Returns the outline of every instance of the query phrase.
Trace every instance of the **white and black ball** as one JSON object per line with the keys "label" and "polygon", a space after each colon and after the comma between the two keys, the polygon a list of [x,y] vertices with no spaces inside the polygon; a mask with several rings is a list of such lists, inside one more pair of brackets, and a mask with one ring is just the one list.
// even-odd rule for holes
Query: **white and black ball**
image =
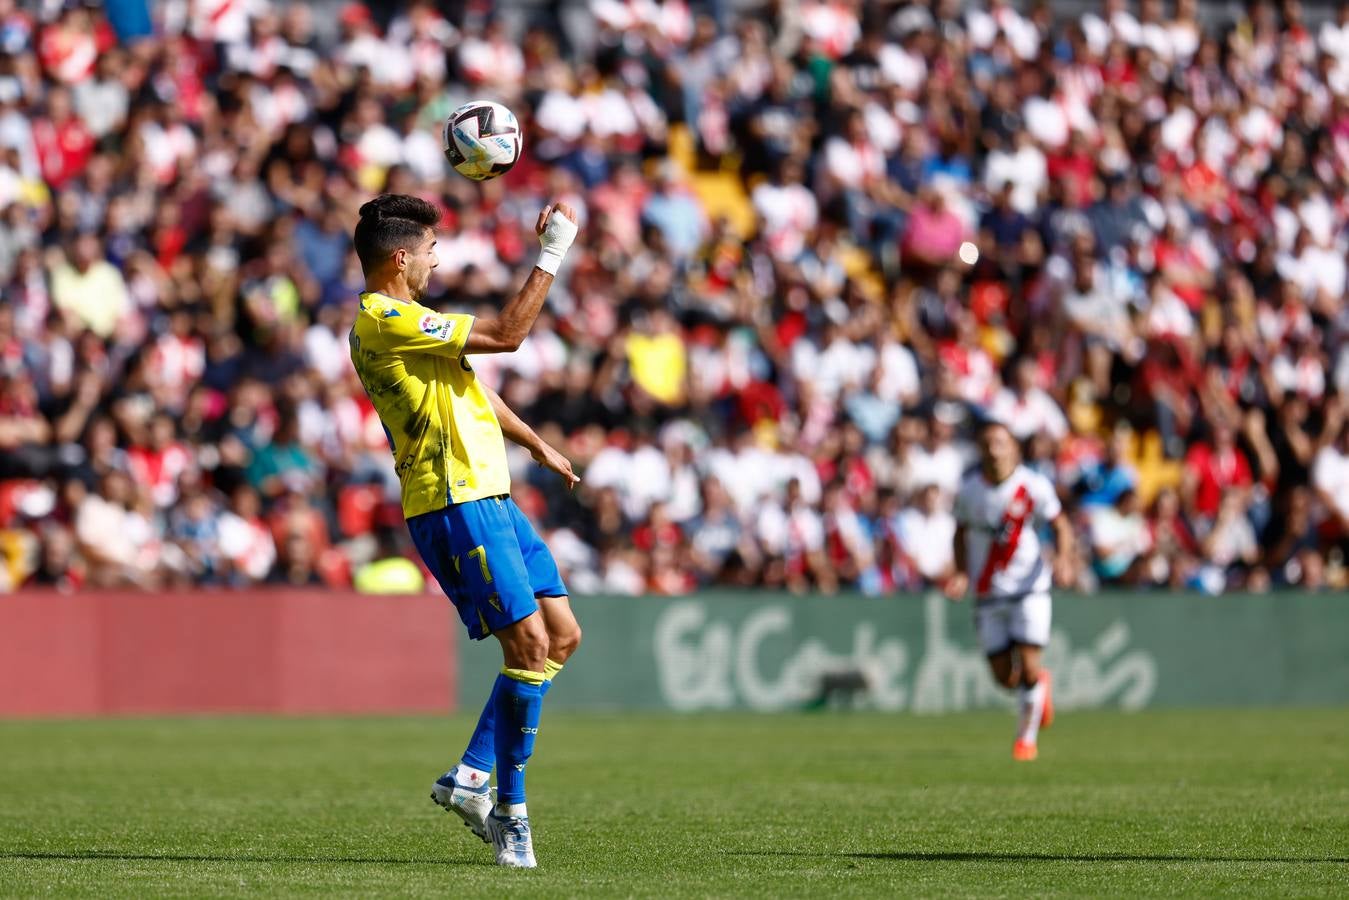
{"label": "white and black ball", "polygon": [[491,101],[477,100],[462,105],[451,114],[446,123],[443,136],[444,152],[452,167],[463,176],[478,181],[490,180],[509,171],[518,160],[522,150],[522,135],[517,118],[507,107]]}

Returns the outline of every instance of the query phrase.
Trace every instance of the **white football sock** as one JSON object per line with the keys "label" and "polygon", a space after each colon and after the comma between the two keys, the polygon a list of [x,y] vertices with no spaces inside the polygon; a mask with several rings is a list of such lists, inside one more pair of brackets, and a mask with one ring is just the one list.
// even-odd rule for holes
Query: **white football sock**
{"label": "white football sock", "polygon": [[454,778],[457,784],[477,790],[487,784],[490,778],[490,772],[485,772],[460,762],[453,771]]}
{"label": "white football sock", "polygon": [[499,817],[527,817],[526,803],[507,804],[509,803],[497,803],[493,813]]}
{"label": "white football sock", "polygon": [[1041,718],[1044,710],[1045,690],[1044,681],[1040,680],[1032,687],[1020,686],[1017,691],[1020,704],[1020,712],[1017,735],[1017,740],[1033,744],[1036,743]]}

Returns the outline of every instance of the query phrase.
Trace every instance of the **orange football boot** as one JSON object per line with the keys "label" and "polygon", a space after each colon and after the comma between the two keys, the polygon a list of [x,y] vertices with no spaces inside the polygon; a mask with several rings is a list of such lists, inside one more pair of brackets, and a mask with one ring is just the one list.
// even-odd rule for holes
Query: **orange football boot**
{"label": "orange football boot", "polygon": [[1053,689],[1051,675],[1048,670],[1041,670],[1040,679],[1045,688],[1045,693],[1040,724],[1040,728],[1048,728],[1053,724],[1054,716]]}
{"label": "orange football boot", "polygon": [[1013,745],[1012,754],[1014,761],[1032,761],[1036,760],[1038,753],[1037,744],[1018,740]]}

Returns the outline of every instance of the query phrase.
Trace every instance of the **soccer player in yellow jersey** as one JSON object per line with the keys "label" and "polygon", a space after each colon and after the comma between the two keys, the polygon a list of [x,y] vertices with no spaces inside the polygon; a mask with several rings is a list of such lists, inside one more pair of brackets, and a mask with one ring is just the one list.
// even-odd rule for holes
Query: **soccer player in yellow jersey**
{"label": "soccer player in yellow jersey", "polygon": [[[535,227],[543,247],[538,262],[521,290],[492,318],[440,313],[421,305],[436,263],[434,229],[440,218],[434,205],[412,196],[384,195],[363,205],[353,238],[367,284],[349,340],[352,362],[387,432],[401,485],[403,510],[419,553],[454,604],[472,639],[496,636],[502,647],[504,664],[461,762],[434,783],[432,799],[464,820],[480,838],[493,844],[499,865],[530,868],[536,865],[525,801],[525,766],[532,753],[543,697],[582,635],[554,560],[531,524],[511,499],[504,437],[530,450],[534,458],[573,484],[578,480],[566,458],[543,441],[476,377],[469,355],[515,351],[530,331],[560,265],[577,232],[576,215],[564,203],[544,208]],[[498,769],[497,803],[493,804],[488,783],[493,767]]]}

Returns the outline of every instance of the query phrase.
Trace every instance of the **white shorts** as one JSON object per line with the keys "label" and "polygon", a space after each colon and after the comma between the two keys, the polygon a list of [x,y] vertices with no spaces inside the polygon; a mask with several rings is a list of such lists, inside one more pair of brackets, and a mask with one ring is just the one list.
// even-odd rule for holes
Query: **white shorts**
{"label": "white shorts", "polygon": [[1014,644],[1024,644],[1042,647],[1048,644],[1051,629],[1052,603],[1049,593],[1036,593],[1017,598],[996,598],[977,601],[975,609],[975,629],[985,655],[995,655],[1006,651]]}

